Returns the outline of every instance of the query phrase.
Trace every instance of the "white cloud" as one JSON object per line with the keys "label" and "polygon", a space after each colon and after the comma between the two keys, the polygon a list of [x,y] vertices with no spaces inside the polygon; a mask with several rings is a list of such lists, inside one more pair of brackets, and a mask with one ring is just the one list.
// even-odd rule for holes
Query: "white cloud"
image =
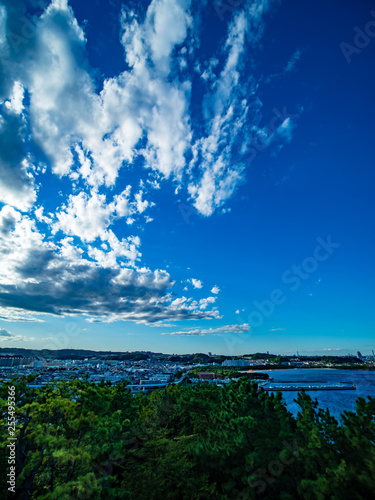
{"label": "white cloud", "polygon": [[208,298],[200,299],[199,302],[199,307],[201,310],[205,310],[209,305],[215,303],[217,297],[206,297]]}
{"label": "white cloud", "polygon": [[53,225],[53,232],[63,231],[66,235],[78,236],[83,242],[93,242],[98,238],[105,240],[110,239],[108,228],[115,220],[126,217],[126,224],[131,225],[135,220],[134,216],[138,213],[141,214],[151,205],[147,200],[142,200],[142,191],[135,194],[133,202],[131,199],[131,187],[127,186],[120,194],[114,196],[113,201],[108,203],[105,195],[92,191],[90,195],[82,191],[77,195],[70,195],[67,205],[63,205],[61,209],[57,211],[56,216],[57,220]]}
{"label": "white cloud", "polygon": [[23,104],[24,94],[24,89],[22,85],[18,80],[14,84],[12,93],[9,100],[5,101],[4,107],[10,112],[20,115],[24,108]]}
{"label": "white cloud", "polygon": [[[285,119],[271,135],[266,127],[260,127],[262,103],[258,96],[258,81],[244,78],[245,61],[243,55],[249,56],[249,47],[254,46],[260,41],[264,28],[264,16],[271,4],[271,0],[258,0],[247,4],[233,16],[229,26],[227,39],[224,47],[225,61],[220,71],[215,56],[207,63],[196,63],[195,69],[205,81],[209,82],[203,102],[203,112],[208,135],[198,138],[192,146],[192,159],[189,165],[189,178],[188,191],[196,209],[204,216],[210,216],[228,200],[245,178],[245,163],[249,164],[254,158],[254,151],[249,147],[252,138],[262,139],[262,150],[277,139],[281,142],[290,142],[294,125],[289,117]],[[291,70],[294,63],[301,56],[297,51],[291,60],[287,70]],[[216,75],[211,71],[214,66],[216,70]],[[231,209],[222,209],[223,214]],[[201,73],[203,65],[208,67]]]}
{"label": "white cloud", "polygon": [[43,222],[47,224],[52,224],[53,220],[52,218],[44,215],[44,208],[45,207],[41,206],[34,210],[34,214],[36,218],[39,222]]}
{"label": "white cloud", "polygon": [[237,310],[236,309],[235,314],[240,314],[240,312],[241,311]]}
{"label": "white cloud", "polygon": [[201,289],[203,286],[203,284],[201,280],[196,279],[192,278],[191,281],[192,284],[194,288],[199,289]]}
{"label": "white cloud", "polygon": [[[191,174],[188,191],[196,209],[204,216],[209,216],[232,196],[236,188],[244,179],[244,167],[241,161],[239,142],[243,136],[248,135],[249,123],[256,121],[261,103],[257,104],[256,108],[251,110],[254,116],[249,117],[250,106],[247,100],[249,96],[255,94],[256,86],[240,79],[244,64],[242,57],[247,46],[246,42],[254,43],[259,37],[262,31],[262,17],[271,2],[259,0],[235,14],[229,26],[228,35],[224,48],[226,59],[223,68],[213,84],[214,92],[210,88],[204,99],[204,114],[209,135],[198,140],[193,146],[193,157],[189,166]],[[213,58],[212,63],[217,63]]]}
{"label": "white cloud", "polygon": [[147,208],[149,204],[150,203],[146,200],[142,200],[143,191],[139,191],[135,196],[136,201],[137,205],[137,210],[140,214],[144,212]]}
{"label": "white cloud", "polygon": [[58,221],[54,226],[54,232],[61,230],[66,234],[80,237],[84,242],[91,242],[100,237],[104,237],[106,230],[110,223],[111,216],[115,210],[114,206],[107,205],[105,195],[101,195],[94,193],[90,196],[83,192],[75,196],[71,195],[66,206],[56,214]]}
{"label": "white cloud", "polygon": [[210,334],[227,333],[245,333],[250,332],[251,328],[249,324],[246,323],[241,325],[229,325],[216,328],[211,328],[207,329],[197,328],[189,330],[185,330],[172,332],[167,332],[161,334],[163,335],[167,335],[190,336],[202,336]]}
{"label": "white cloud", "polygon": [[[181,43],[186,36],[191,19],[188,13],[189,1],[174,2],[166,0],[155,0],[150,4],[144,23],[138,23],[133,13],[122,17],[122,41],[131,69],[111,79],[105,80],[102,92],[98,96],[92,78],[86,69],[88,65],[83,56],[86,44],[85,34],[78,24],[71,9],[65,1],[53,0],[42,16],[35,19],[35,42],[32,47],[32,58],[28,57],[28,52],[25,48],[22,70],[9,62],[12,72],[19,71],[19,78],[30,94],[30,115],[32,119],[33,140],[40,146],[50,161],[54,172],[60,176],[72,173],[75,154],[80,166],[73,176],[80,175],[91,185],[95,187],[102,185],[111,186],[115,183],[119,170],[124,164],[132,162],[135,154],[142,154],[148,162],[146,166],[159,171],[167,177],[172,173],[178,177],[185,164],[184,153],[188,145],[190,134],[187,111],[190,88],[189,82],[167,79],[170,69],[171,54],[175,46]],[[135,146],[144,133],[148,141],[143,150],[135,151]],[[162,28],[167,21],[168,31]]]}
{"label": "white cloud", "polygon": [[[247,98],[256,94],[256,83],[243,80],[243,55],[249,43],[254,43],[262,34],[264,13],[270,4],[266,0],[257,0],[234,14],[221,53],[213,55],[205,64],[198,61],[196,66],[205,89],[202,104],[204,122],[197,126],[191,114],[192,78],[188,70],[199,42],[190,9],[190,0],[153,0],[144,13],[139,15],[124,6],[121,18],[121,41],[128,67],[123,73],[104,80],[102,90],[98,90],[86,56],[86,36],[66,0],[52,0],[42,15],[32,17],[36,35],[25,44],[14,46],[5,30],[21,31],[24,7],[23,2],[9,2],[0,9],[1,74],[5,77],[0,81],[0,100],[3,104],[0,122],[0,201],[5,204],[0,213],[0,250],[2,260],[0,275],[0,318],[30,320],[32,314],[85,314],[94,321],[122,319],[149,322],[171,319],[217,318],[219,314],[215,308],[208,310],[215,301],[215,296],[197,300],[172,296],[173,280],[166,271],[141,268],[140,237],[128,234],[115,235],[116,222],[123,218],[122,230],[127,231],[153,219],[146,214],[153,204],[148,198],[153,189],[160,189],[164,178],[172,178],[176,195],[185,187],[197,210],[204,216],[209,216],[230,198],[244,178],[245,169],[240,157],[246,150],[246,136],[251,128],[261,133],[258,120],[262,103],[257,99],[251,105]],[[36,146],[43,152],[53,173],[71,183],[73,189],[62,188],[61,194],[71,193],[52,213],[45,214],[43,206],[36,202],[43,183],[38,176],[46,169],[28,153]],[[118,172],[130,166],[136,170],[144,167],[138,193],[128,185],[124,190]],[[293,124],[287,116],[274,134],[285,141],[290,141]],[[192,278],[190,282],[195,289],[203,288],[202,281]],[[210,292],[216,296],[220,290],[215,285]],[[29,217],[19,213],[29,211]]]}
{"label": "white cloud", "polygon": [[170,67],[170,56],[175,46],[181,44],[186,38],[189,25],[192,23],[192,19],[186,12],[190,5],[190,0],[163,0],[157,1],[153,0],[147,12],[145,26],[146,38],[150,45],[153,63],[168,72]]}
{"label": "white cloud", "polygon": [[[153,0],[142,15],[124,6],[121,17],[121,39],[129,69],[104,81],[102,91],[98,93],[85,55],[86,37],[66,0],[53,0],[43,14],[35,19],[35,36],[28,44],[17,46],[17,58],[8,57],[12,48],[10,42],[4,51],[7,77],[9,98],[6,111],[22,115],[24,88],[28,91],[30,98],[29,114],[32,140],[43,150],[56,174],[69,176],[75,182],[81,179],[96,190],[103,186],[115,186],[120,169],[132,164],[135,158],[142,158],[154,189],[160,188],[160,179],[172,177],[177,184],[176,193],[187,180],[188,192],[197,210],[204,216],[209,216],[233,195],[237,186],[244,180],[244,166],[241,159],[250,127],[257,124],[261,101],[248,98],[256,93],[256,82],[243,79],[244,54],[249,46],[258,42],[263,33],[264,15],[271,4],[271,0],[260,0],[247,4],[233,14],[220,58],[217,53],[204,62],[197,61],[195,66],[207,88],[202,102],[205,124],[195,131],[191,113],[192,79],[184,69],[199,43],[199,34],[190,11],[190,0]],[[32,159],[22,155],[19,143],[13,150],[18,152],[18,158],[7,158],[0,166],[0,182],[7,186],[3,201],[22,210],[28,210],[36,200]],[[8,8],[8,21],[15,31],[22,17],[20,7]],[[292,127],[289,121],[279,126],[278,136],[289,142]],[[142,213],[149,205],[139,192],[137,204],[138,212]],[[287,66],[291,68],[301,55],[297,50]],[[18,166],[9,177],[10,164]],[[15,126],[20,131],[24,118]],[[16,192],[21,190],[24,196],[17,197]],[[13,140],[20,135],[12,132]],[[188,155],[193,156],[187,166]],[[128,214],[128,224],[133,218]],[[10,87],[11,78],[15,86]]]}

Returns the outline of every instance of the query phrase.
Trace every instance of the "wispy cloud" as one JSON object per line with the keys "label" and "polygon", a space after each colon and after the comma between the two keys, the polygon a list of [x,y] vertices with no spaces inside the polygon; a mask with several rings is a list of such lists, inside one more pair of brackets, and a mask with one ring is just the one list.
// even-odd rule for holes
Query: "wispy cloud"
{"label": "wispy cloud", "polygon": [[39,339],[36,337],[30,337],[18,334],[15,334],[5,329],[1,328],[0,331],[0,342],[28,342],[52,340],[52,337],[48,337]]}
{"label": "wispy cloud", "polygon": [[189,330],[185,330],[172,332],[165,332],[161,335],[167,335],[190,336],[203,336],[211,334],[228,333],[244,333],[248,332],[252,329],[249,324],[243,324],[241,325],[229,325],[216,328],[212,328],[206,329],[197,328]]}
{"label": "wispy cloud", "polygon": [[284,77],[287,73],[292,72],[295,68],[303,53],[305,49],[303,49],[297,48],[288,61],[284,67],[280,72],[269,75],[266,79],[266,83],[269,83],[274,80],[280,78]]}

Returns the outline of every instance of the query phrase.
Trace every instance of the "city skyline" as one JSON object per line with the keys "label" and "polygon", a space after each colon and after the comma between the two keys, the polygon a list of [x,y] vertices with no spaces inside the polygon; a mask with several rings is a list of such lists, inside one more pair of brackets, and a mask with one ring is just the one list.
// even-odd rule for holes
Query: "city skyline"
{"label": "city skyline", "polygon": [[375,13],[371,1],[310,4],[267,0],[228,2],[177,0],[156,0],[133,3],[67,0],[4,1],[0,6],[0,114],[0,348],[77,349],[237,355],[260,352],[370,355],[374,347],[374,187],[373,92],[375,41]]}

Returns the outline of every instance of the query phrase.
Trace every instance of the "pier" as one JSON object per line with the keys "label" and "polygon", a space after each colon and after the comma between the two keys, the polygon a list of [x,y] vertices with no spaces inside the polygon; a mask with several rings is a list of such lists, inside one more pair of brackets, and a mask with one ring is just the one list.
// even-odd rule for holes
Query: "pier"
{"label": "pier", "polygon": [[298,385],[286,384],[283,382],[279,385],[274,383],[271,385],[265,384],[262,386],[264,390],[271,391],[294,391],[298,392],[303,390],[306,391],[311,391],[334,390],[356,390],[356,386],[354,382],[350,383],[345,382],[341,382],[338,384],[312,385],[315,382],[307,382],[303,384]]}

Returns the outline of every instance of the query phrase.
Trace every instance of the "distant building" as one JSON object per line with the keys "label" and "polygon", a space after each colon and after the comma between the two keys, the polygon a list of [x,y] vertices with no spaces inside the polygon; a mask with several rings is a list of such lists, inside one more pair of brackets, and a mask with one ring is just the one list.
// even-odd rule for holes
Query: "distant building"
{"label": "distant building", "polygon": [[357,358],[361,360],[363,359],[363,357],[360,351],[358,351],[357,354]]}
{"label": "distant building", "polygon": [[173,374],[171,373],[160,373],[153,375],[148,379],[150,382],[157,383],[166,383],[170,381],[173,377]]}
{"label": "distant building", "polygon": [[22,365],[30,363],[28,362],[30,361],[26,358],[20,357],[3,357],[1,358],[0,359],[0,366],[3,367],[13,367]]}
{"label": "distant building", "polygon": [[0,360],[0,366],[3,367],[12,367],[13,365],[13,358],[3,358],[1,359]]}

